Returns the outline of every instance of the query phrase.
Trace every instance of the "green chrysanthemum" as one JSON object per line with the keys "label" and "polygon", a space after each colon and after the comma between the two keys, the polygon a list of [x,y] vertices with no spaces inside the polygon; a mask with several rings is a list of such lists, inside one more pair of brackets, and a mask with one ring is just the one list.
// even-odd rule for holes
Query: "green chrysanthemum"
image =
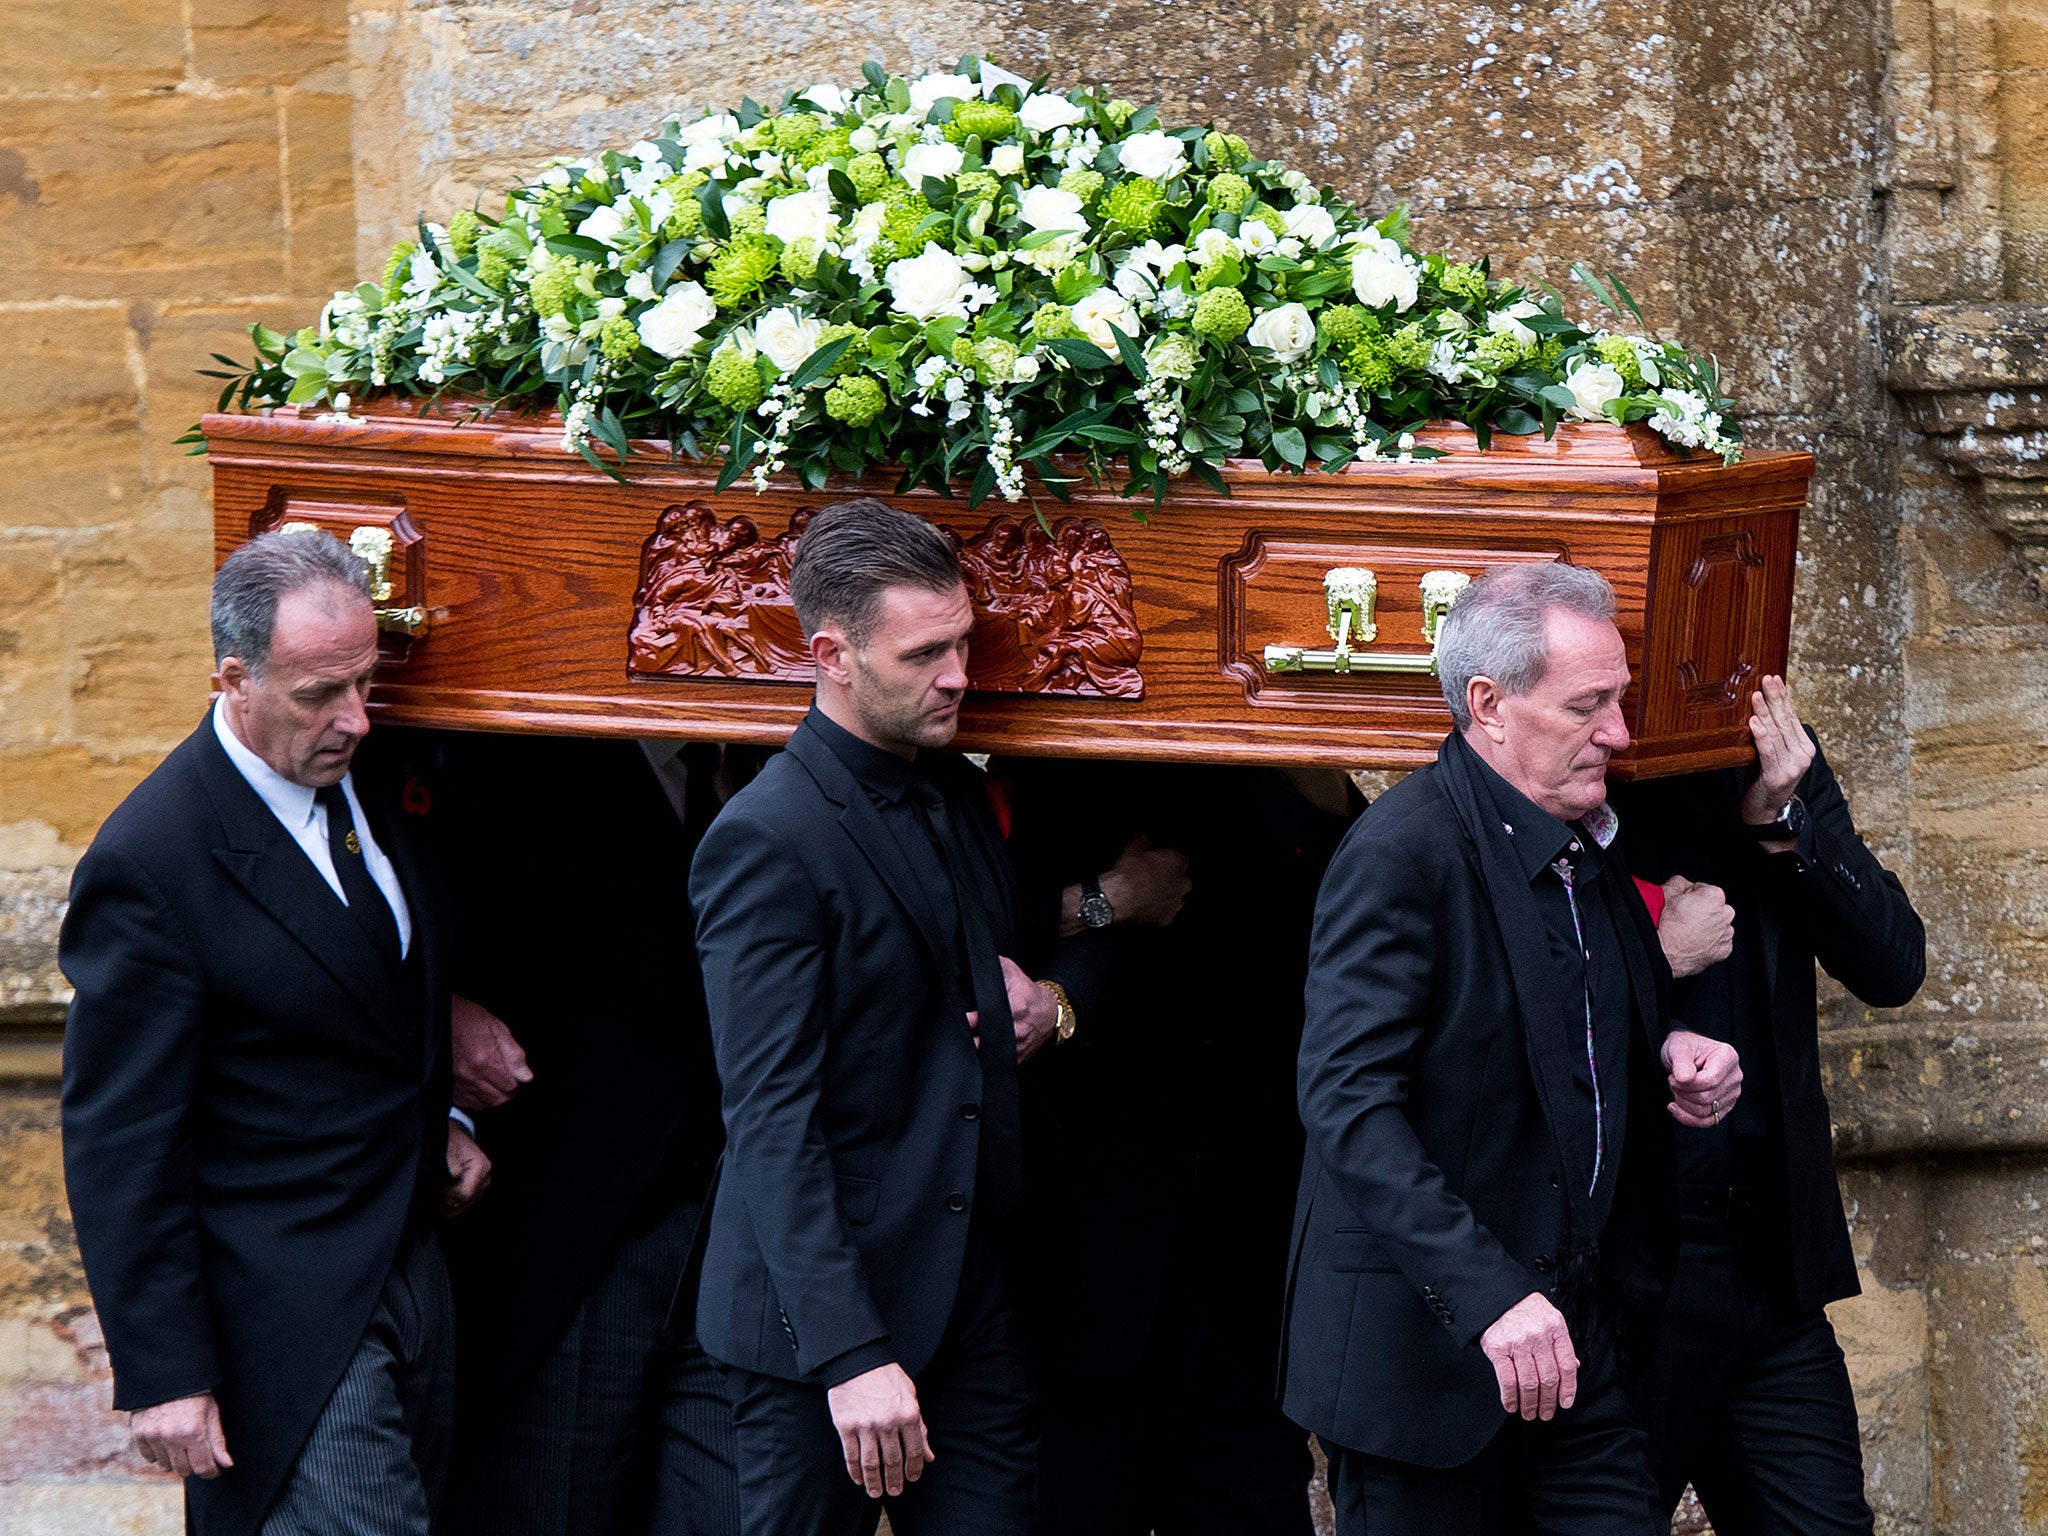
{"label": "green chrysanthemum", "polygon": [[1593,349],[1600,360],[1614,367],[1629,390],[1641,389],[1644,383],[1640,360],[1633,345],[1624,337],[1610,336],[1598,342]]}
{"label": "green chrysanthemum", "polygon": [[1120,134],[1139,109],[1137,104],[1120,98],[1115,98],[1105,103],[1103,109],[1116,131]]}
{"label": "green chrysanthemum", "polygon": [[418,250],[417,241],[400,241],[392,250],[388,256],[383,275],[383,287],[387,302],[396,302],[401,296],[404,283],[408,277],[411,258]]}
{"label": "green chrysanthemum", "polygon": [[1478,266],[1466,264],[1456,264],[1447,266],[1437,286],[1448,296],[1468,300],[1484,300],[1487,295],[1487,282],[1485,274]]}
{"label": "green chrysanthemum", "polygon": [[530,293],[536,314],[544,318],[563,315],[575,300],[578,290],[579,264],[572,261],[561,261],[534,277],[530,286]]}
{"label": "green chrysanthemum", "polygon": [[835,159],[841,159],[851,155],[851,130],[842,126],[833,126],[825,129],[807,142],[795,155],[795,163],[799,168],[807,170]]}
{"label": "green chrysanthemum", "polygon": [[1019,349],[1012,341],[999,337],[989,337],[975,344],[972,355],[978,378],[985,383],[999,384],[1008,382],[1017,361]]}
{"label": "green chrysanthemum", "polygon": [[819,335],[816,350],[821,349],[845,337],[856,338],[830,371],[830,376],[837,377],[851,374],[868,352],[867,332],[861,327],[853,324],[833,324],[825,327]]}
{"label": "green chrysanthemum", "polygon": [[1060,189],[1072,193],[1081,199],[1084,206],[1092,205],[1103,189],[1105,179],[1102,173],[1088,167],[1068,169],[1062,175],[1058,183]]}
{"label": "green chrysanthemum", "polygon": [[1253,197],[1253,189],[1249,181],[1233,172],[1226,172],[1212,178],[1207,185],[1205,196],[1208,207],[1224,213],[1235,214],[1242,212]]}
{"label": "green chrysanthemum", "polygon": [[503,293],[510,277],[511,265],[506,257],[494,250],[485,250],[479,255],[477,265],[477,277],[485,286]]}
{"label": "green chrysanthemum", "polygon": [[1424,368],[1430,360],[1434,343],[1421,322],[1411,322],[1395,331],[1388,339],[1388,356],[1394,366],[1400,371],[1415,371]]}
{"label": "green chrysanthemum", "polygon": [[1541,338],[1536,348],[1530,354],[1530,360],[1536,367],[1549,372],[1556,372],[1567,344],[1562,338],[1555,335]]}
{"label": "green chrysanthemum", "polygon": [[1510,333],[1489,333],[1475,341],[1473,348],[1473,360],[1484,372],[1497,374],[1521,361],[1524,350]]}
{"label": "green chrysanthemum", "polygon": [[893,179],[885,159],[878,153],[869,152],[855,156],[848,164],[847,172],[862,203],[873,202],[883,195]]}
{"label": "green chrysanthemum", "polygon": [[891,261],[916,256],[932,243],[941,243],[941,231],[939,227],[928,228],[919,233],[919,227],[933,211],[921,193],[907,193],[894,198],[884,218],[872,257],[878,269]]}
{"label": "green chrysanthemum", "polygon": [[706,389],[716,401],[736,413],[752,410],[765,397],[765,390],[755,360],[743,355],[736,346],[729,344],[720,347],[708,364],[705,376]]}
{"label": "green chrysanthemum", "polygon": [[1212,168],[1233,170],[1249,162],[1250,156],[1248,144],[1242,137],[1217,131],[1211,131],[1205,135],[1204,142]]}
{"label": "green chrysanthemum", "polygon": [[994,174],[984,171],[967,171],[957,176],[954,183],[956,200],[967,207],[983,202],[993,202],[1001,191],[1001,182]]}
{"label": "green chrysanthemum", "polygon": [[1105,216],[1110,223],[1139,239],[1149,238],[1158,228],[1164,214],[1165,192],[1157,183],[1143,177],[1133,177],[1120,183],[1111,191],[1105,209]]}
{"label": "green chrysanthemum", "polygon": [[1040,307],[1033,314],[1030,327],[1034,335],[1042,340],[1052,340],[1077,335],[1077,329],[1072,318],[1071,310],[1067,305],[1049,304]]}
{"label": "green chrysanthemum", "polygon": [[1367,391],[1380,389],[1391,383],[1395,372],[1388,337],[1375,331],[1361,335],[1345,352],[1340,364],[1340,370],[1348,381]]}
{"label": "green chrysanthemum", "polygon": [[450,247],[458,260],[466,259],[474,253],[482,227],[480,218],[474,211],[465,209],[457,212],[449,221],[448,234]]}
{"label": "green chrysanthemum", "polygon": [[962,101],[955,107],[953,120],[945,128],[946,137],[957,145],[970,137],[978,137],[988,144],[1008,137],[1016,131],[1017,119],[1014,110],[996,101]]}
{"label": "green chrysanthemum", "polygon": [[727,215],[728,226],[735,238],[747,235],[759,235],[764,231],[766,219],[765,209],[758,203],[740,201]]}
{"label": "green chrysanthemum", "polygon": [[774,150],[785,155],[798,154],[818,138],[824,126],[822,118],[809,113],[790,113],[772,119],[771,128]]}
{"label": "green chrysanthemum", "polygon": [[635,323],[622,314],[605,322],[599,334],[599,349],[605,358],[615,362],[624,362],[631,359],[640,343]]}
{"label": "green chrysanthemum", "polygon": [[975,344],[971,337],[959,336],[954,339],[950,349],[950,357],[954,364],[963,368],[971,368],[975,360]]}
{"label": "green chrysanthemum", "polygon": [[716,303],[723,308],[738,308],[763,285],[776,269],[780,254],[776,242],[765,235],[748,234],[740,236],[713,258],[707,271],[706,286]]}
{"label": "green chrysanthemum", "polygon": [[825,409],[828,416],[856,429],[868,426],[882,415],[888,404],[886,393],[878,380],[868,375],[858,375],[839,380],[825,394]]}
{"label": "green chrysanthemum", "polygon": [[1319,327],[1330,349],[1341,351],[1351,347],[1367,334],[1376,334],[1380,329],[1377,318],[1359,305],[1338,304],[1327,307],[1322,314]]}
{"label": "green chrysanthemum", "polygon": [[784,278],[794,285],[807,284],[815,277],[820,254],[817,241],[810,237],[801,237],[787,246],[780,257],[779,268]]}
{"label": "green chrysanthemum", "polygon": [[1251,323],[1252,315],[1244,297],[1236,288],[1216,287],[1204,293],[1197,301],[1190,324],[1196,334],[1217,343],[1229,342],[1242,335]]}

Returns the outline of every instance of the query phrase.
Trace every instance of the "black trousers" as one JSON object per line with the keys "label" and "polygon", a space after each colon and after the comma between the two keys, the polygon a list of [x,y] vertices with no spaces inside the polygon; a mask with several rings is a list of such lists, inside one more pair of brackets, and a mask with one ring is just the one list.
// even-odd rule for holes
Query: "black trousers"
{"label": "black trousers", "polygon": [[429,1536],[446,1480],[455,1403],[453,1311],[446,1268],[437,1242],[431,1236],[407,1243],[394,1264],[364,1334],[260,1528],[260,1536]]}
{"label": "black trousers", "polygon": [[1648,1365],[1630,1384],[1631,1400],[1650,1437],[1663,1509],[1672,1509],[1690,1481],[1719,1536],[1871,1536],[1874,1519],[1865,1497],[1856,1408],[1842,1352],[1824,1312],[1803,1313],[1743,1225],[1688,1219],[1683,1226],[1679,1265]]}
{"label": "black trousers", "polygon": [[1596,1333],[1577,1343],[1581,1364],[1576,1405],[1546,1422],[1504,1416],[1501,1430],[1475,1459],[1452,1469],[1427,1468],[1327,1445],[1338,1536],[1669,1536],[1669,1509],[1660,1512],[1647,1439],[1630,1418],[1612,1344]]}
{"label": "black trousers", "polygon": [[452,1536],[736,1536],[731,1404],[717,1368],[691,1340],[679,1343],[663,1338],[666,1318],[703,1206],[691,1199],[677,1204],[622,1244],[540,1366],[495,1413],[470,1412],[458,1426],[459,1453],[445,1513]]}
{"label": "black trousers", "polygon": [[970,1233],[970,1256],[945,1336],[935,1357],[913,1380],[935,1458],[901,1496],[872,1499],[850,1479],[823,1387],[727,1368],[725,1372],[734,1402],[741,1530],[744,1536],[873,1536],[885,1506],[896,1536],[1029,1536],[1034,1529],[1035,1438],[1026,1362],[1005,1295],[1000,1263],[977,1233]]}

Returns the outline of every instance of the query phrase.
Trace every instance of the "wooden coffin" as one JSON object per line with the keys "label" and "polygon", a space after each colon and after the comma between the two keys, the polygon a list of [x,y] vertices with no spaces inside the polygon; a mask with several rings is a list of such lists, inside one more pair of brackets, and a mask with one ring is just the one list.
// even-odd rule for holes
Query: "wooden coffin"
{"label": "wooden coffin", "polygon": [[1457,426],[1420,435],[1445,458],[1287,477],[1248,463],[1230,471],[1228,499],[1190,480],[1144,524],[1113,488],[1075,488],[1070,502],[968,504],[878,478],[811,493],[793,482],[714,493],[716,472],[645,444],[620,485],[563,450],[553,420],[389,405],[345,421],[294,412],[206,417],[219,559],[251,535],[297,521],[330,530],[374,556],[388,545],[385,649],[372,706],[382,719],[456,728],[781,742],[804,714],[811,690],[785,582],[794,536],[811,510],[851,494],[878,494],[954,532],[980,615],[959,744],[974,751],[1400,768],[1429,762],[1450,721],[1431,670],[1424,588],[1441,602],[1464,576],[1497,562],[1565,559],[1597,569],[1614,584],[1635,681],[1625,708],[1635,744],[1614,770],[1626,778],[1746,761],[1748,700],[1759,678],[1786,664],[1798,520],[1813,462],[1807,453],[1755,453],[1731,469],[1714,457],[1676,455],[1645,427],[1563,426],[1553,440],[1497,436],[1485,453]]}

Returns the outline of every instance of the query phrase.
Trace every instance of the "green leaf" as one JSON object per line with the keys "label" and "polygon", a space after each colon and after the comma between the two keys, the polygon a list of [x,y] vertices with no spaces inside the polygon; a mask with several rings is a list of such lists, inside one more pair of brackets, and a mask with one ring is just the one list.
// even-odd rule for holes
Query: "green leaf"
{"label": "green leaf", "polygon": [[1298,428],[1286,427],[1275,431],[1272,436],[1272,446],[1286,462],[1298,469],[1305,465],[1308,457],[1308,448],[1302,432]]}
{"label": "green leaf", "polygon": [[544,242],[554,254],[605,263],[611,254],[611,249],[600,242],[580,235],[567,234],[551,237]]}
{"label": "green leaf", "polygon": [[955,108],[958,103],[958,98],[950,97],[942,97],[935,101],[928,111],[926,119],[926,124],[941,125],[951,123],[954,119]]}
{"label": "green leaf", "polygon": [[1133,115],[1124,129],[1125,137],[1144,132],[1156,126],[1159,120],[1156,107],[1148,105]]}
{"label": "green leaf", "polygon": [[889,77],[875,60],[867,60],[862,67],[862,74],[869,86],[878,91],[885,90]]}
{"label": "green leaf", "polygon": [[1040,229],[1019,239],[1012,248],[1017,251],[1027,251],[1040,248],[1063,236],[1074,234],[1076,230],[1066,229]]}
{"label": "green leaf", "polygon": [[1634,298],[1620,277],[1610,272],[1605,275],[1608,282],[1637,321],[1639,327],[1646,335],[1649,328]]}
{"label": "green leaf", "polygon": [[1133,375],[1141,382],[1147,378],[1148,372],[1143,352],[1135,338],[1129,335],[1120,327],[1112,325],[1110,331],[1122,360]]}
{"label": "green leaf", "polygon": [[1042,432],[1016,455],[1022,459],[1036,459],[1055,450],[1069,436],[1084,427],[1101,424],[1117,409],[1115,401],[1105,404],[1087,406],[1077,410]]}
{"label": "green leaf", "polygon": [[1044,345],[1080,367],[1094,369],[1108,368],[1112,360],[1108,354],[1084,338],[1074,337],[1061,337],[1047,340]]}
{"label": "green leaf", "polygon": [[1144,435],[1133,430],[1102,424],[1079,428],[1073,435],[1081,438],[1118,446],[1141,446],[1146,440]]}
{"label": "green leaf", "polygon": [[1517,407],[1506,407],[1495,411],[1492,425],[1502,432],[1511,435],[1532,435],[1541,430],[1541,421],[1530,413]]}
{"label": "green leaf", "polygon": [[1403,202],[1374,226],[1380,234],[1397,242],[1405,248],[1409,245],[1411,236],[1409,205]]}
{"label": "green leaf", "polygon": [[1562,411],[1568,411],[1576,405],[1576,398],[1569,389],[1560,384],[1549,384],[1537,393],[1541,402]]}
{"label": "green leaf", "polygon": [[657,294],[667,285],[674,273],[688,255],[693,243],[688,240],[680,239],[665,243],[657,254],[650,270],[651,283]]}
{"label": "green leaf", "polygon": [[950,356],[953,343],[959,336],[966,323],[960,316],[943,316],[928,323],[923,332],[926,345],[935,355]]}
{"label": "green leaf", "polygon": [[717,180],[709,180],[699,189],[698,198],[705,228],[714,238],[722,240],[730,239],[730,225],[725,213],[722,202],[723,192]]}
{"label": "green leaf", "polygon": [[586,441],[578,443],[578,450],[581,457],[609,478],[622,485],[628,484],[626,478],[618,468],[601,459]]}
{"label": "green leaf", "polygon": [[1575,262],[1570,269],[1571,275],[1583,285],[1590,289],[1601,304],[1618,317],[1624,313],[1622,307],[1596,275],[1582,262]]}
{"label": "green leaf", "polygon": [[828,188],[834,200],[849,207],[858,205],[858,192],[847,173],[835,166],[828,169]]}
{"label": "green leaf", "polygon": [[325,394],[329,383],[328,375],[324,371],[303,374],[297,378],[287,397],[286,404],[304,404],[313,402]]}
{"label": "green leaf", "polygon": [[742,130],[755,126],[767,116],[766,110],[750,97],[744,97],[738,110],[737,117]]}
{"label": "green leaf", "polygon": [[996,483],[996,472],[992,459],[985,457],[970,486],[968,501],[969,511],[975,510],[993,491]]}
{"label": "green leaf", "polygon": [[1322,269],[1289,284],[1289,290],[1296,298],[1303,299],[1323,297],[1347,288],[1352,283],[1349,271],[1334,269]]}
{"label": "green leaf", "polygon": [[[951,211],[955,202],[954,187],[947,181],[937,177],[926,175],[921,180],[920,192],[933,209]],[[920,229],[925,226],[921,222]]]}
{"label": "green leaf", "polygon": [[851,336],[842,336],[814,350],[797,369],[790,382],[793,389],[802,390],[827,374],[843,358],[855,339]]}
{"label": "green leaf", "polygon": [[1191,460],[1190,469],[1193,474],[1218,493],[1226,497],[1231,495],[1230,489],[1217,468],[1205,458],[1198,457]]}
{"label": "green leaf", "polygon": [[310,375],[317,375],[324,380],[328,371],[326,358],[318,351],[308,348],[295,348],[286,355],[282,363],[285,372],[294,378]]}
{"label": "green leaf", "polygon": [[1350,445],[1339,439],[1324,436],[1320,436],[1311,440],[1309,445],[1312,456],[1320,463],[1326,463],[1342,457],[1348,457],[1352,451]]}

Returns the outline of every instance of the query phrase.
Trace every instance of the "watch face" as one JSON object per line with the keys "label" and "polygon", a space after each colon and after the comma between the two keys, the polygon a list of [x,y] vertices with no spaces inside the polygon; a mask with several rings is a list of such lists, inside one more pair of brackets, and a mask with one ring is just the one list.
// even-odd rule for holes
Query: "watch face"
{"label": "watch face", "polygon": [[1079,913],[1082,923],[1091,929],[1109,926],[1113,920],[1113,909],[1107,898],[1098,891],[1084,896],[1080,904]]}

